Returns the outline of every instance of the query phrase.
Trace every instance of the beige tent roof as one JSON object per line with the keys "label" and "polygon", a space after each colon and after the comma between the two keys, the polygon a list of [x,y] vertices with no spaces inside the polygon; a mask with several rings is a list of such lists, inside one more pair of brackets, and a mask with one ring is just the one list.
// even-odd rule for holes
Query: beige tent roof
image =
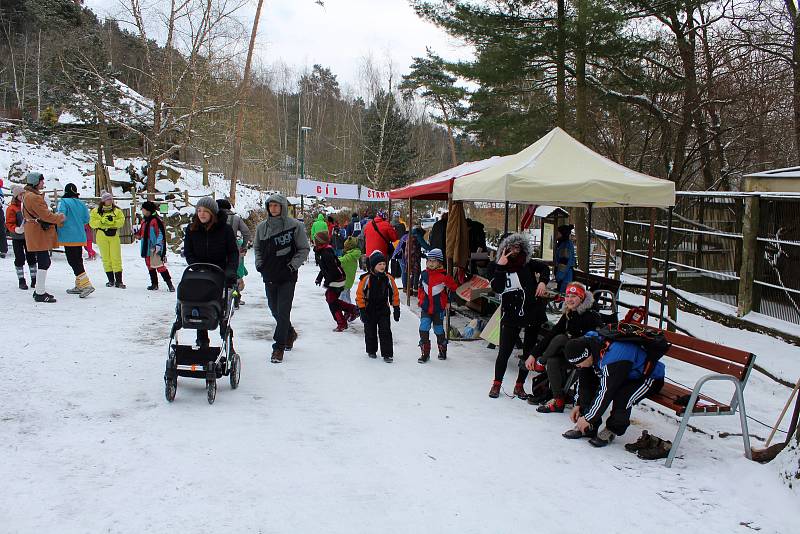
{"label": "beige tent roof", "polygon": [[594,207],[638,206],[643,207],[666,207],[675,205],[675,186],[673,182],[656,178],[631,170],[596,153],[570,136],[557,126],[537,142],[516,154],[506,157],[498,164],[454,181],[452,195],[453,200],[479,201],[503,201],[548,204],[567,206],[584,206],[591,202]]}

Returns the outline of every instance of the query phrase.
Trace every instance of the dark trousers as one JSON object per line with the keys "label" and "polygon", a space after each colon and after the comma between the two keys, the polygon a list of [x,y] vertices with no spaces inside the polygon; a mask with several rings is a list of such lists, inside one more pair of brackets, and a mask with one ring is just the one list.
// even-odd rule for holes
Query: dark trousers
{"label": "dark trousers", "polygon": [[83,246],[64,246],[65,255],[68,263],[76,277],[85,272],[83,262],[82,254]]}
{"label": "dark trousers", "polygon": [[[501,327],[498,353],[495,365],[495,381],[502,381],[510,358],[520,334],[522,327],[505,323],[501,323]],[[525,328],[525,333],[523,343],[523,359],[531,355],[537,341],[540,326],[538,323]],[[521,383],[526,380],[528,373],[524,366],[520,365],[517,381]]]}
{"label": "dark trousers", "polygon": [[289,332],[293,329],[290,318],[296,282],[291,282],[275,283],[265,282],[265,290],[269,308],[276,322],[273,338],[275,342],[272,349],[285,349],[286,341],[288,338]]}
{"label": "dark trousers", "polygon": [[[610,431],[619,436],[623,435],[630,424],[630,417],[633,406],[648,395],[656,393],[661,389],[664,383],[663,379],[649,379],[642,378],[627,381],[611,393],[612,397],[610,414],[606,420],[606,426]],[[599,393],[600,381],[592,368],[578,368],[579,380],[578,399],[581,415],[585,414],[590,408]]]}
{"label": "dark trousers", "polygon": [[569,338],[566,334],[560,334],[553,337],[542,355],[543,360],[544,358],[549,384],[554,397],[563,397],[564,393],[564,385],[566,381],[567,373],[569,365],[564,354],[563,349]]}
{"label": "dark trousers", "polygon": [[36,253],[27,252],[26,244],[24,239],[12,239],[12,246],[15,258],[14,261],[14,265],[19,268],[23,267],[27,261],[27,264],[31,267],[35,267],[37,264],[37,257]]}
{"label": "dark trousers", "polygon": [[393,341],[391,329],[390,315],[386,314],[374,319],[370,318],[364,325],[366,352],[369,354],[377,354],[379,345],[380,345],[380,352],[382,357],[393,356]]}
{"label": "dark trousers", "polygon": [[0,253],[5,254],[8,252],[7,235],[5,223],[5,211],[1,203],[0,205]]}
{"label": "dark trousers", "polygon": [[34,253],[36,257],[36,261],[39,270],[48,270],[51,264],[50,251],[39,251]]}

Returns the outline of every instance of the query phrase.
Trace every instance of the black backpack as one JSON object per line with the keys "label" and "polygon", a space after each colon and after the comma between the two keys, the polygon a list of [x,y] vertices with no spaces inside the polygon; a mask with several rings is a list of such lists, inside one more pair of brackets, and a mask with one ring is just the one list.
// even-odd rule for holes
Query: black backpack
{"label": "black backpack", "polygon": [[601,357],[611,343],[616,342],[625,342],[637,344],[647,354],[643,371],[645,377],[649,376],[653,371],[657,362],[665,355],[672,345],[666,339],[665,335],[661,332],[636,323],[628,323],[622,322],[601,327],[597,332],[604,340],[603,344],[600,350]]}

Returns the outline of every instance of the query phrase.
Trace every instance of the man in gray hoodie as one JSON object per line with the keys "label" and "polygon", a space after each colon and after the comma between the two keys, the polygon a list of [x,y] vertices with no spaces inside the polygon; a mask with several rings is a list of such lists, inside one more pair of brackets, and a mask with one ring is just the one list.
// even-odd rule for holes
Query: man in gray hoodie
{"label": "man in gray hoodie", "polygon": [[284,351],[291,350],[298,334],[291,324],[290,316],[299,267],[307,260],[310,248],[303,224],[288,215],[288,203],[285,197],[279,194],[272,194],[267,201],[268,217],[257,226],[254,245],[256,268],[261,274],[264,281],[269,308],[276,321],[273,349],[271,360],[274,364],[283,362]]}

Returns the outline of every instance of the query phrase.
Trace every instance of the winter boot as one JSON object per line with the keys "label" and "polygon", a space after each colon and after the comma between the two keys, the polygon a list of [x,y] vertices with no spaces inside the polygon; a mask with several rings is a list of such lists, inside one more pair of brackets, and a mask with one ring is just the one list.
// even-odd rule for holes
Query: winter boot
{"label": "winter boot", "polygon": [[658,437],[650,436],[657,443],[650,447],[639,450],[637,455],[640,459],[649,460],[662,459],[667,457],[671,450],[672,442],[664,440]]}
{"label": "winter boot", "polygon": [[500,394],[502,382],[497,380],[494,380],[491,388],[489,393],[489,397],[492,398],[498,398]]}
{"label": "winter boot", "polygon": [[30,287],[35,290],[37,278],[36,276],[32,276],[31,278],[31,282]]}
{"label": "winter boot", "polygon": [[537,408],[537,412],[542,413],[563,413],[564,409],[565,401],[563,395],[557,396],[552,399],[546,404],[542,405]]}
{"label": "winter boot", "polygon": [[389,355],[383,357],[384,361],[384,362],[388,363],[392,363],[393,361],[393,356]]}
{"label": "winter boot", "polygon": [[161,271],[161,276],[166,284],[168,288],[169,292],[175,292],[175,289],[172,283],[171,276],[169,272],[167,271],[163,271],[162,273]]}
{"label": "winter boot", "polygon": [[612,442],[616,435],[606,427],[598,432],[596,436],[590,439],[589,442],[592,446],[597,447],[604,447]]}
{"label": "winter boot", "polygon": [[19,289],[22,290],[28,290],[29,288],[24,277],[23,278],[19,278]]}
{"label": "winter boot", "polygon": [[158,290],[159,286],[158,282],[157,273],[155,269],[151,269],[150,271],[149,269],[149,275],[151,283],[152,284],[145,289],[153,291]]}
{"label": "winter boot", "polygon": [[341,332],[346,330],[348,326],[347,319],[343,311],[338,310],[333,314],[335,321],[336,319],[337,327],[332,331],[337,332]]}
{"label": "winter boot", "polygon": [[517,382],[515,385],[513,392],[514,395],[521,400],[525,400],[528,398],[528,394],[525,392],[524,388],[524,384],[521,382]]}
{"label": "winter boot", "polygon": [[274,349],[272,353],[271,359],[271,363],[282,363],[284,354],[284,349],[278,348]]}
{"label": "winter boot", "polygon": [[73,294],[78,295],[81,293],[81,289],[80,289],[77,284],[77,280],[76,278],[76,283],[74,287],[66,290],[67,295],[68,294]]}
{"label": "winter boot", "polygon": [[419,345],[421,349],[421,356],[418,360],[418,363],[425,363],[429,361],[431,348],[431,344],[428,332],[420,332],[420,340]]}
{"label": "winter boot", "polygon": [[541,388],[540,392],[536,394],[532,393],[527,397],[527,402],[532,405],[538,405],[543,403],[552,398],[552,394],[548,388],[544,387],[545,388]]}
{"label": "winter boot", "polygon": [[635,442],[627,444],[624,447],[626,451],[630,452],[635,453],[641,450],[650,448],[656,446],[660,440],[660,438],[650,435],[647,430],[643,430],[641,436]]}
{"label": "winter boot", "polygon": [[285,346],[285,351],[291,351],[294,343],[297,339],[298,335],[295,329],[291,328],[289,331]]}
{"label": "winter boot", "polygon": [[377,358],[377,354],[375,353],[368,353],[368,357],[372,359],[376,359]]}
{"label": "winter boot", "polygon": [[122,277],[122,273],[123,272],[119,271],[114,273],[115,282],[114,287],[122,289],[126,289],[126,285],[123,282]]}
{"label": "winter boot", "polygon": [[447,340],[445,335],[437,334],[437,338],[438,358],[440,360],[447,360]]}
{"label": "winter boot", "polygon": [[113,272],[106,272],[107,277],[108,281],[106,284],[106,287],[114,287],[115,283],[115,279],[114,274]]}

